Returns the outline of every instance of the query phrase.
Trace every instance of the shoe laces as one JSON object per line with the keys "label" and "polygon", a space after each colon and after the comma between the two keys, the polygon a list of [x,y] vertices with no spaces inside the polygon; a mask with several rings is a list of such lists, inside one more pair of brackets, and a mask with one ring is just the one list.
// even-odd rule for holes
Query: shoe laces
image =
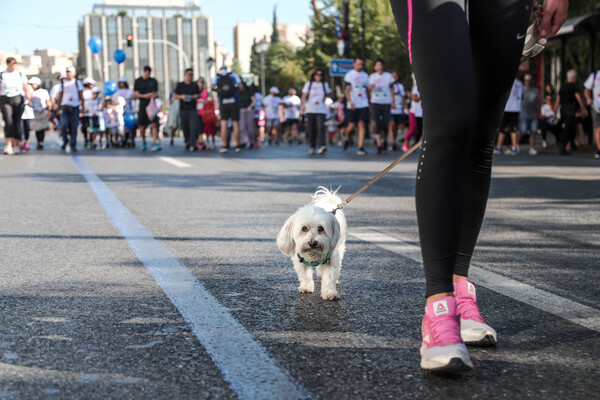
{"label": "shoe laces", "polygon": [[483,319],[478,308],[475,298],[471,296],[464,297],[457,297],[457,313],[462,319],[469,320],[475,320],[473,321],[484,323]]}
{"label": "shoe laces", "polygon": [[429,319],[431,320],[430,325],[434,338],[434,343],[443,345],[450,344],[461,343],[460,330],[456,317],[448,315]]}

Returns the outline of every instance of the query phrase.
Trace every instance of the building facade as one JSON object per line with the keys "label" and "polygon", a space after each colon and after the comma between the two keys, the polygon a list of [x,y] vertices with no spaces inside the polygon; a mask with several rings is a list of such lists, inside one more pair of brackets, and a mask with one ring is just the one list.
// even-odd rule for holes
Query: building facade
{"label": "building facade", "polygon": [[[243,72],[250,72],[250,64],[253,44],[260,42],[263,38],[269,43],[273,30],[272,23],[267,22],[263,19],[257,19],[250,23],[237,23],[234,29],[234,57],[239,62]],[[295,47],[300,47],[304,45],[304,41],[309,31],[309,26],[305,24],[292,24],[278,23],[279,40],[283,43],[287,43]]]}
{"label": "building facade", "polygon": [[[173,84],[183,79],[183,73],[186,68],[193,68],[195,76],[208,78],[215,73],[215,65],[208,60],[214,58],[215,53],[212,20],[200,14],[200,8],[193,3],[187,3],[183,0],[105,0],[104,5],[96,4],[91,14],[85,15],[79,25],[79,55],[78,65],[80,74],[93,77],[97,81],[115,80],[124,75],[130,84],[141,75],[144,66],[149,65],[153,70],[152,75],[159,83],[159,90],[161,98],[167,98]],[[91,36],[101,37],[104,47],[97,55],[91,52],[88,43]],[[113,52],[118,49],[125,50],[126,60],[119,65],[113,58]],[[126,38],[129,34],[133,35],[132,47],[128,47]]]}
{"label": "building facade", "polygon": [[29,77],[38,77],[42,82],[42,87],[49,89],[56,83],[56,76],[61,73],[64,73],[68,67],[77,65],[78,53],[63,53],[57,49],[36,49],[33,55],[24,55],[9,53],[4,53],[0,52],[0,70],[6,69],[5,61],[7,57],[14,57],[20,63],[19,68]]}

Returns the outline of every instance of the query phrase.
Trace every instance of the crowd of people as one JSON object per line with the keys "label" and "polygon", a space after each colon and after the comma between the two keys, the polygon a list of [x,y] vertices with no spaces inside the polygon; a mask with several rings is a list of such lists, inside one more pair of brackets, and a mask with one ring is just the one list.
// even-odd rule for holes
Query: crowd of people
{"label": "crowd of people", "polygon": [[[407,92],[396,71],[386,71],[383,59],[375,61],[371,75],[364,71],[365,60],[358,58],[354,60],[352,69],[344,77],[344,89],[330,88],[324,68],[315,67],[299,93],[291,86],[283,97],[278,87],[273,86],[264,98],[252,82],[246,81],[223,65],[208,86],[203,78],[195,79],[193,69],[185,70],[182,81],[175,84],[165,105],[159,96],[158,81],[152,77],[151,66],[144,67],[142,76],[135,80],[132,89],[125,77],[118,78],[118,87],[112,94],[103,93],[93,78],[77,79],[75,67],[68,67],[48,93],[37,76],[29,79],[18,70],[15,58],[8,58],[6,70],[2,74],[2,111],[6,141],[4,153],[9,155],[30,150],[30,132],[35,131],[38,150],[43,150],[46,129],[60,129],[63,140],[62,149],[68,152],[77,150],[77,135],[81,132],[84,148],[93,150],[114,147],[136,148],[136,136],[141,142],[141,150],[160,151],[162,140],[168,140],[173,146],[178,132],[182,133],[185,151],[215,150],[220,135],[220,153],[280,144],[308,144],[308,154],[323,155],[329,145],[343,146],[344,151],[356,145],[356,154],[363,156],[367,154],[365,139],[373,138],[377,154],[397,150],[408,151],[422,136],[423,114],[419,90],[413,74],[411,88]],[[553,134],[561,154],[567,154],[576,149],[600,142],[600,72],[589,75],[583,92],[576,86],[577,73],[569,69],[566,82],[557,93],[547,84],[543,95],[536,89],[533,74],[525,73],[523,81],[515,79],[498,132],[494,154],[518,155],[522,136],[529,136],[529,155],[537,155],[536,134],[542,134],[541,147],[548,147],[547,133]],[[503,148],[507,135],[510,139],[509,147]],[[600,159],[600,147],[595,157]]]}
{"label": "crowd of people", "polygon": [[[514,81],[509,98],[505,108],[493,154],[519,155],[521,138],[527,135],[529,146],[528,154],[534,156],[538,154],[536,147],[536,135],[540,134],[542,138],[541,144],[544,149],[548,146],[548,133],[553,134],[560,155],[571,155],[572,151],[590,146],[595,142],[597,151],[593,157],[600,160],[600,71],[591,74],[586,80],[583,89],[577,85],[578,77],[576,70],[572,69],[566,72],[567,80],[556,93],[550,84],[545,86],[543,95],[534,85],[534,76],[530,73],[525,73],[521,82],[517,77]],[[509,134],[510,142],[509,148],[503,149],[504,141]]]}

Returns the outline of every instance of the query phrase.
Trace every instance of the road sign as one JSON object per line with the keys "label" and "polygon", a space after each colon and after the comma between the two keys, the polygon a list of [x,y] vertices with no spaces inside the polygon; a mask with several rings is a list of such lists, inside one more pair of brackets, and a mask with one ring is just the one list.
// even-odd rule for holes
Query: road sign
{"label": "road sign", "polygon": [[330,59],[330,75],[335,77],[336,76],[342,77],[348,72],[353,69],[353,60],[347,59]]}

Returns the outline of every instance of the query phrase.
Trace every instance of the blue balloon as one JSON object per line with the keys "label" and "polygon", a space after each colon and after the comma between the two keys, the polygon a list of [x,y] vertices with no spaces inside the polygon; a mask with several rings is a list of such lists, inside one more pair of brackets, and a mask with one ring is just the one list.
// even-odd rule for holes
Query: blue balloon
{"label": "blue balloon", "polygon": [[121,49],[118,49],[114,51],[113,56],[116,62],[119,64],[123,63],[126,59],[126,55],[125,51]]}
{"label": "blue balloon", "polygon": [[124,123],[125,128],[129,130],[133,129],[133,128],[136,124],[136,119],[133,113],[125,113],[123,117]]}
{"label": "blue balloon", "polygon": [[111,80],[104,82],[104,88],[103,86],[105,96],[110,96],[114,94],[118,89],[118,85],[115,81]]}
{"label": "blue balloon", "polygon": [[103,43],[101,38],[97,36],[91,36],[88,42],[88,45],[91,51],[95,54],[101,51],[103,47]]}

